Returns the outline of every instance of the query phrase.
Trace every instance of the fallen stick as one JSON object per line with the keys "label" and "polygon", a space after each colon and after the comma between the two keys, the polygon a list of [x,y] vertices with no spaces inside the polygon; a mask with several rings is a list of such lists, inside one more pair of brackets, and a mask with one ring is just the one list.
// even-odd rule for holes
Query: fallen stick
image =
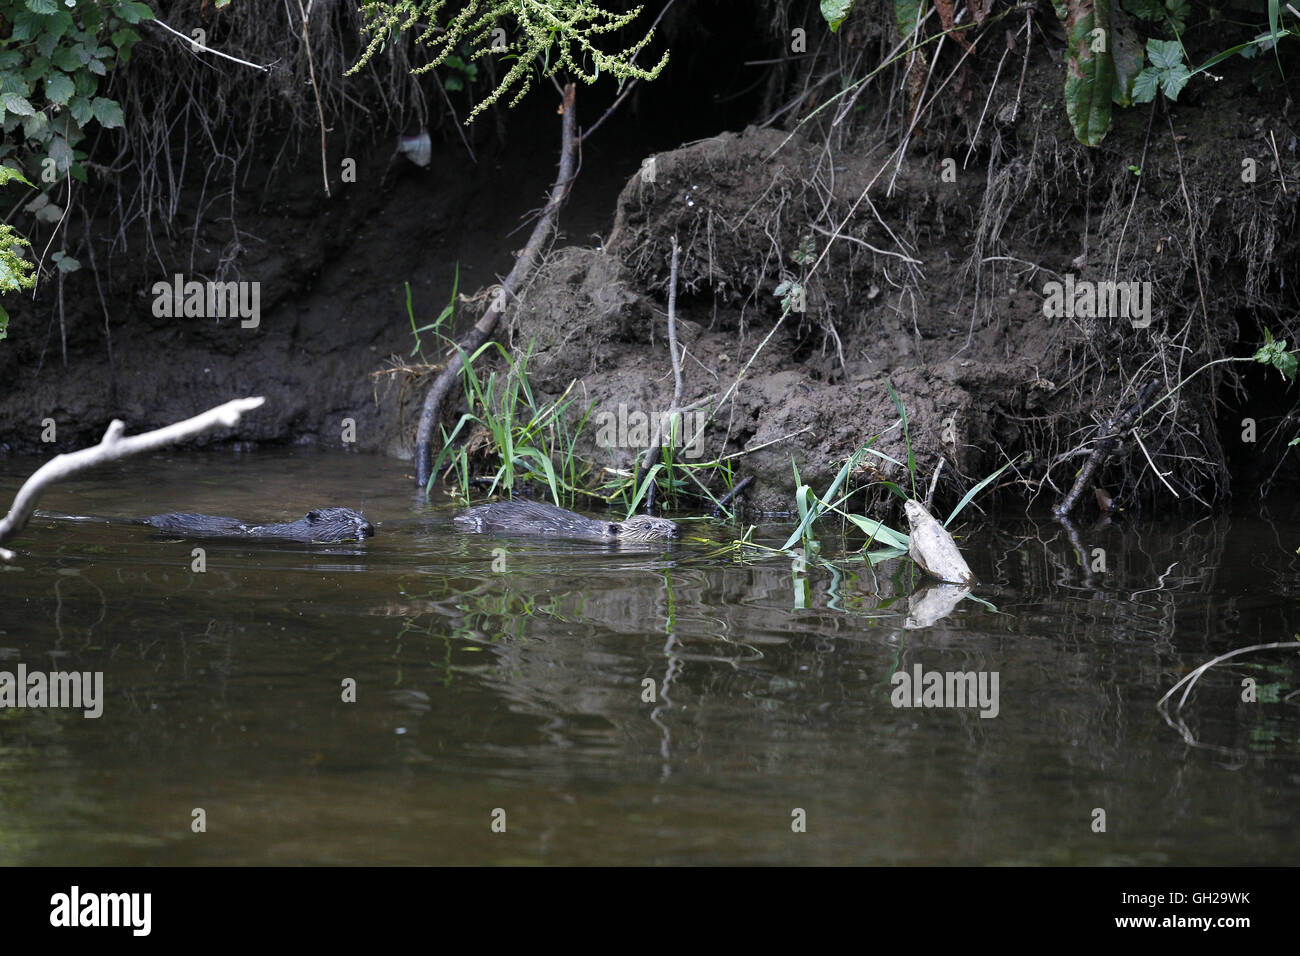
{"label": "fallen stick", "polygon": [[552,230],[559,211],[566,199],[576,171],[578,144],[574,83],[564,86],[562,105],[562,143],[559,170],[549,198],[526,244],[506,278],[502,281],[499,294],[493,296],[488,308],[458,345],[426,395],[417,429],[416,456],[416,484],[425,489],[431,479],[433,430],[440,416],[442,406],[458,377],[466,355],[472,354],[491,338],[508,301],[524,283]]}
{"label": "fallen stick", "polygon": [[722,509],[726,508],[733,498],[737,497],[753,480],[753,476],[746,476],[731,489],[723,498],[719,499],[712,512],[714,518],[720,517]]}
{"label": "fallen stick", "polygon": [[1053,507],[1053,514],[1059,517],[1067,516],[1071,512],[1084,489],[1090,481],[1096,469],[1109,454],[1119,434],[1127,430],[1142,411],[1158,386],[1159,381],[1153,378],[1144,385],[1134,403],[1109,419],[1103,424],[1097,443],[1065,498]]}
{"label": "fallen stick", "polygon": [[[136,454],[172,444],[218,427],[234,427],[243,414],[259,407],[266,401],[262,396],[233,400],[186,420],[135,436],[122,437],[125,427],[121,420],[111,421],[100,444],[76,452],[61,454],[53,458],[31,475],[18,491],[10,511],[0,523],[0,545],[11,539],[24,528],[35,509],[40,497],[48,487],[81,471]],[[12,561],[15,554],[0,547],[0,560]]]}

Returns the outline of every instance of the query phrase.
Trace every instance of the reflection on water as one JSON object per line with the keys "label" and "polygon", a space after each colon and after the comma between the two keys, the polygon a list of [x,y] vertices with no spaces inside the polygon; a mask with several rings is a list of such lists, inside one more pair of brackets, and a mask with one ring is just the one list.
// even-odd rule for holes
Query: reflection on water
{"label": "reflection on water", "polygon": [[[1299,631],[1300,527],[1295,515],[1073,526],[1018,518],[992,522],[961,543],[979,582],[971,595],[915,590],[905,564],[796,570],[788,558],[738,561],[690,540],[658,551],[458,534],[444,505],[414,498],[403,464],[369,456],[284,453],[238,456],[175,453],[125,463],[55,489],[41,507],[69,513],[122,516],[181,510],[285,521],[323,504],[360,508],[380,528],[376,538],[340,546],[206,541],[206,573],[191,572],[193,543],[130,525],[35,521],[15,543],[19,561],[0,570],[0,670],[103,671],[106,699],[100,720],[61,710],[0,709],[0,863],[21,863],[1292,863],[1298,779],[1297,654],[1281,651],[1246,655],[1206,672],[1177,720],[1166,721],[1154,703],[1190,669],[1232,648],[1288,639]],[[895,673],[998,673],[998,716],[981,719],[978,708],[894,707]],[[0,460],[5,505],[36,461]],[[779,546],[789,527],[772,525],[758,539]],[[726,528],[701,522],[687,534],[725,537]],[[194,809],[206,812],[206,833],[191,832]],[[1096,809],[1105,810],[1106,833],[1092,832]]]}

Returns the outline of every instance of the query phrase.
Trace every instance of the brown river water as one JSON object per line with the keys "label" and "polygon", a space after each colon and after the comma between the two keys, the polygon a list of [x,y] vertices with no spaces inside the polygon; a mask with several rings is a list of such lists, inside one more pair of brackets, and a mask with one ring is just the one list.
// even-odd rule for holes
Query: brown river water
{"label": "brown river water", "polygon": [[[449,501],[414,496],[405,463],[360,455],[285,450],[247,454],[173,452],[119,463],[58,486],[40,502],[49,511],[114,516],[193,511],[287,521],[318,505],[360,508],[379,528],[376,538],[340,545],[178,540],[144,527],[37,519],[11,544],[19,559],[0,568],[0,670],[102,672],[102,715],[33,706],[0,708],[0,864],[1295,864],[1300,812],[1300,657],[1287,649],[1248,654],[1208,670],[1178,714],[1157,710],[1159,697],[1197,665],[1237,647],[1292,639],[1300,630],[1300,510],[1283,500],[1246,516],[1075,522],[963,513],[958,540],[979,582],[973,595],[930,622],[908,563],[796,568],[788,556],[716,554],[733,529],[682,515],[687,541],[650,549],[463,535],[451,526]],[[995,706],[897,706],[894,675],[934,672],[997,675]],[[0,497],[5,508],[37,459],[0,458]],[[791,522],[759,526],[755,540],[778,548]],[[195,544],[206,549],[206,572],[190,571]]]}

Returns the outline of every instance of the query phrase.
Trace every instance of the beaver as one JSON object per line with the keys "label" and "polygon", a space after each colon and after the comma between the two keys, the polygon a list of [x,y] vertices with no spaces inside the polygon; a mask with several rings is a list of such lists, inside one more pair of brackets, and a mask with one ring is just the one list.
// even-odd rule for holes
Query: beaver
{"label": "beaver", "polygon": [[614,522],[591,519],[548,503],[520,501],[507,501],[473,507],[453,518],[455,524],[467,532],[552,537],[604,542],[646,542],[678,539],[681,533],[679,528],[673,521],[638,514],[620,522]]}
{"label": "beaver", "polygon": [[310,510],[304,517],[288,523],[253,524],[232,518],[190,513],[169,513],[131,520],[173,534],[198,537],[233,537],[278,539],[314,543],[332,543],[356,539],[360,540],[375,534],[374,526],[360,513],[347,508],[329,507]]}

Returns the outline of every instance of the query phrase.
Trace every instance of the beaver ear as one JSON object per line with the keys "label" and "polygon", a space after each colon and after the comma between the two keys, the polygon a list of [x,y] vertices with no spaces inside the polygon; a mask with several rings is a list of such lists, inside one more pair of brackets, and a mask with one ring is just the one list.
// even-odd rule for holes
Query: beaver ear
{"label": "beaver ear", "polygon": [[612,537],[618,538],[621,533],[621,526],[617,523],[610,523],[607,528],[607,533]]}
{"label": "beaver ear", "polygon": [[307,512],[305,518],[310,523],[315,523],[319,522],[321,517],[319,512],[315,510]]}

